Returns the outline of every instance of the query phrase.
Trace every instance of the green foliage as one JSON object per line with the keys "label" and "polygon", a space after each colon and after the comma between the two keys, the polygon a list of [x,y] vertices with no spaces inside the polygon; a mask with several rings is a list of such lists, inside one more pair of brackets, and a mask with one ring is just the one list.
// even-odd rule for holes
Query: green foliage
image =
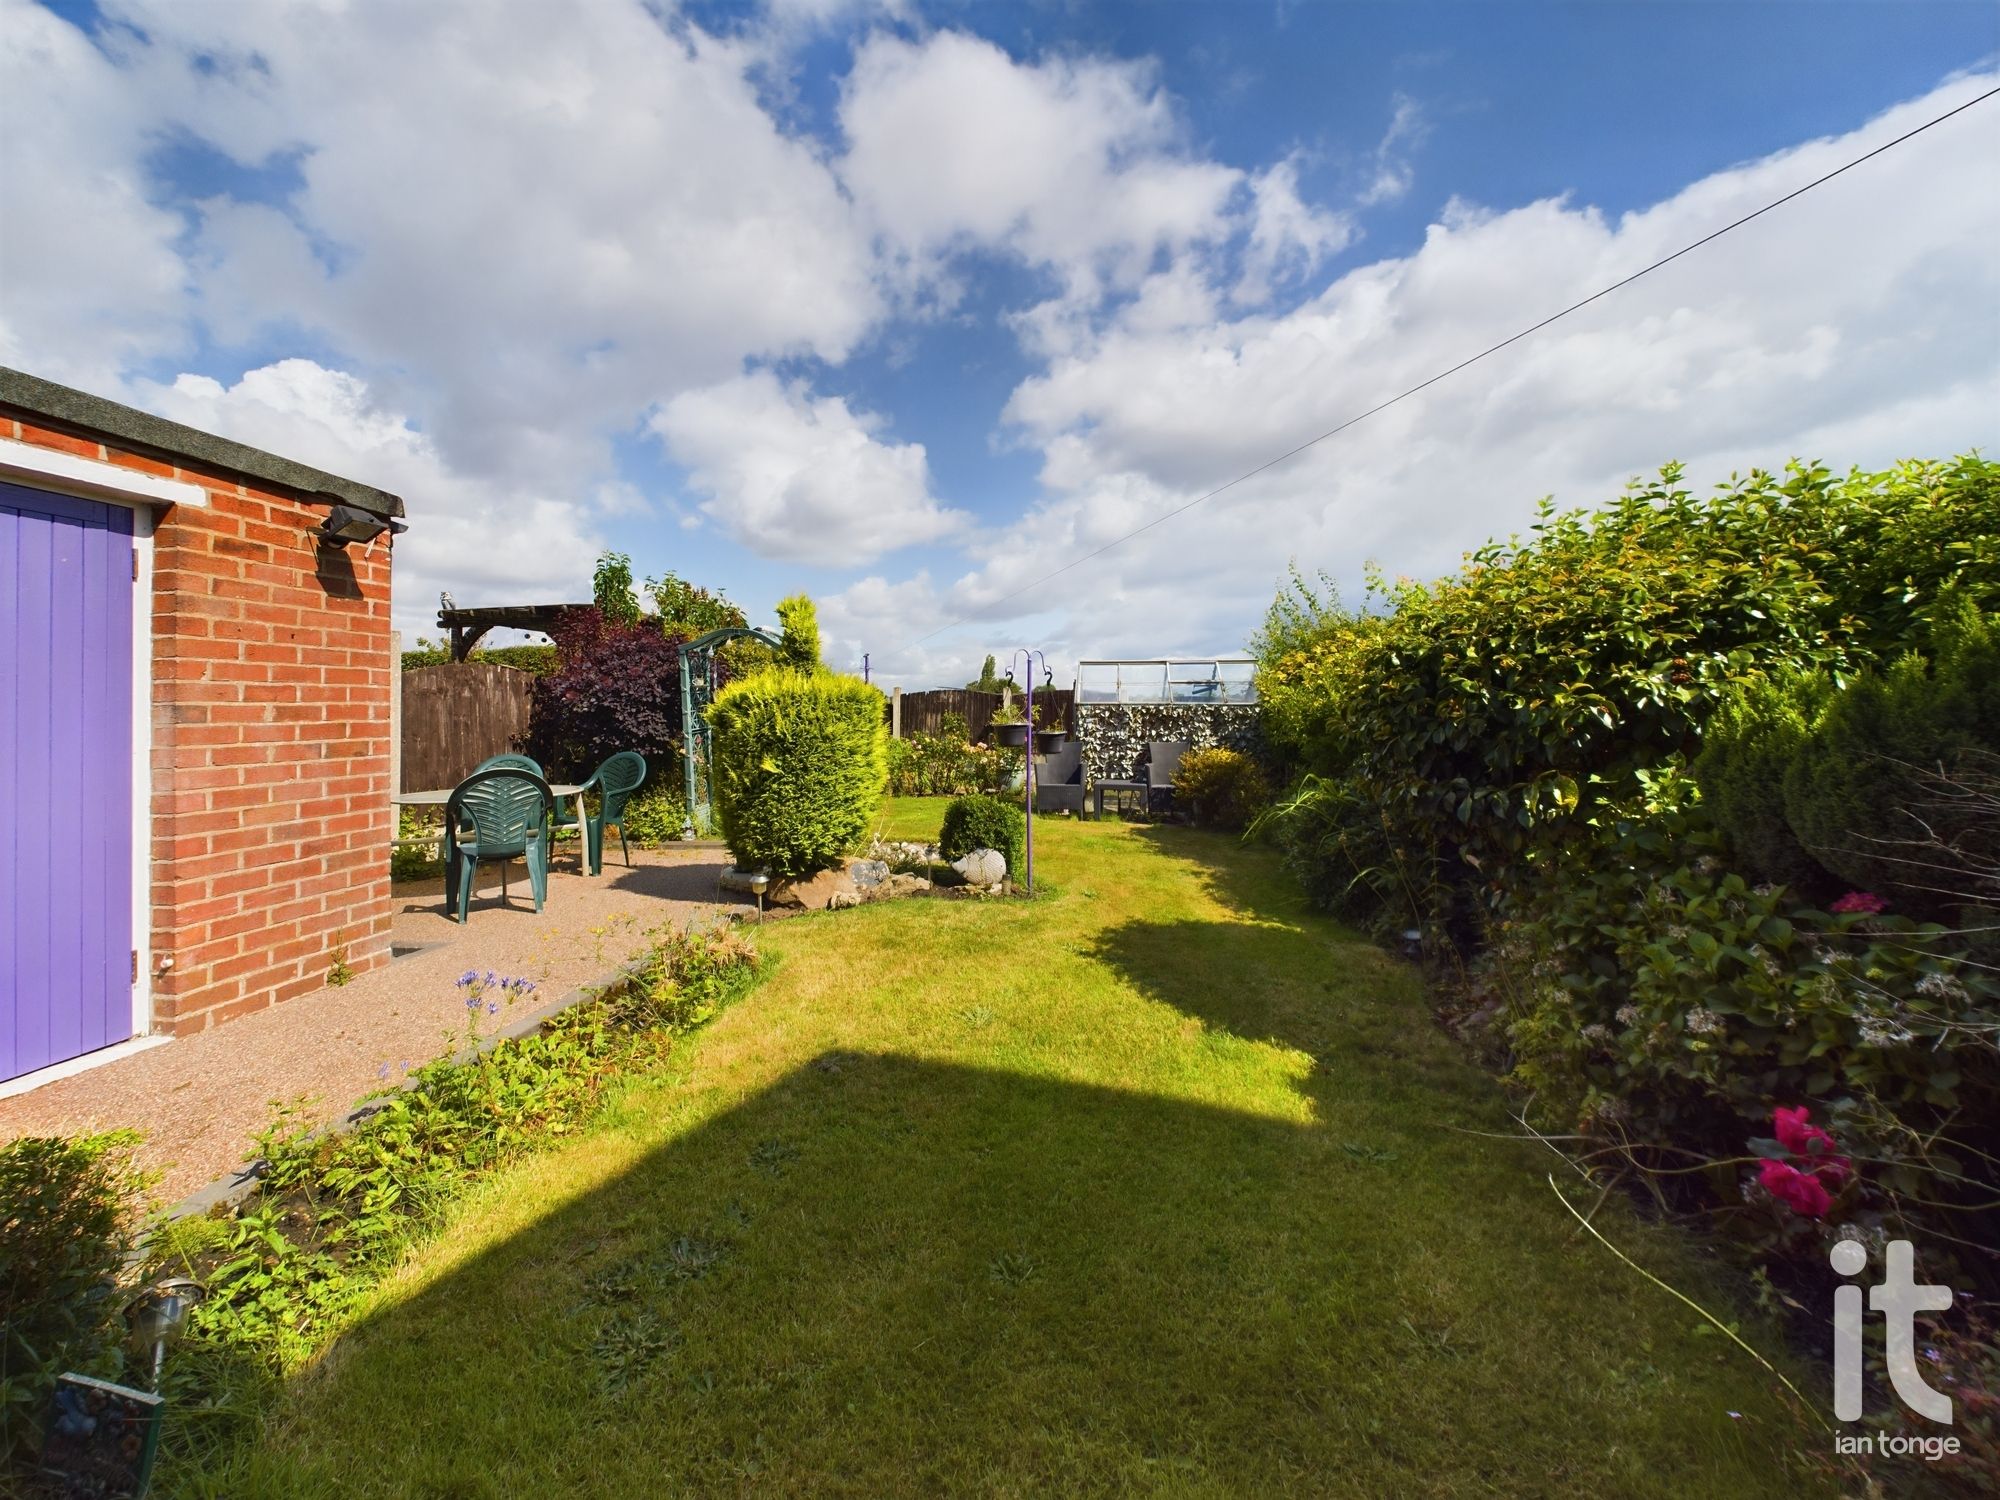
{"label": "green foliage", "polygon": [[130,1162],[137,1135],[123,1132],[70,1138],[24,1137],[0,1145],[0,1465],[31,1453],[38,1445],[42,1419],[56,1376],[68,1370],[114,1377],[119,1369],[120,1310],[117,1281],[129,1245],[136,1204],[147,1180]]}
{"label": "green foliage", "polygon": [[[1354,879],[1322,880],[1363,916],[1422,895],[1425,919],[1466,941],[1477,932],[1481,912],[1506,896],[1500,873],[1546,830],[1588,817],[1593,801],[1631,793],[1635,775],[1695,748],[1701,729],[1729,688],[1754,676],[1822,670],[1846,676],[1920,641],[1946,595],[2000,603],[2000,466],[1972,457],[1836,479],[1823,468],[1792,465],[1782,478],[1759,470],[1703,500],[1680,487],[1676,465],[1598,513],[1542,511],[1531,540],[1480,548],[1457,575],[1432,585],[1375,582],[1384,611],[1350,618],[1300,605],[1270,631],[1274,645],[1309,642],[1259,661],[1265,733],[1294,765],[1338,789],[1317,799],[1305,829],[1321,844],[1330,808],[1362,846],[1383,834],[1414,873],[1363,864]],[[1293,843],[1302,864],[1318,855]]]}
{"label": "green foliage", "polygon": [[258,1140],[266,1167],[258,1194],[228,1218],[164,1230],[147,1245],[151,1263],[198,1276],[211,1290],[190,1324],[197,1342],[248,1353],[277,1371],[296,1369],[346,1323],[362,1297],[407,1245],[436,1223],[441,1211],[477,1177],[576,1128],[595,1109],[609,1080],[657,1056],[674,1036],[703,1023],[746,988],[758,973],[755,951],[732,931],[710,934],[665,930],[655,934],[625,989],[551,1017],[539,1032],[457,1058],[445,1057],[412,1073],[404,1087],[382,1094],[352,1130],[334,1134],[300,1129],[285,1111]]}
{"label": "green foliage", "polygon": [[1901,909],[1944,913],[1976,893],[1953,880],[1954,861],[2000,862],[2000,830],[1992,807],[1973,795],[1954,795],[1949,788],[1978,757],[2000,752],[2000,645],[1993,622],[1966,608],[1941,620],[1929,655],[1906,654],[1881,671],[1864,671],[1836,690],[1823,676],[1791,676],[1741,687],[1712,720],[1694,771],[1736,858],[1753,873],[1814,891],[1854,888],[1891,895]]}
{"label": "green foliage", "polygon": [[1176,805],[1188,812],[1198,825],[1240,831],[1261,811],[1270,799],[1269,786],[1261,769],[1251,757],[1233,749],[1214,747],[1184,754],[1172,779]]}
{"label": "green foliage", "polygon": [[1789,673],[1774,679],[1758,678],[1736,690],[1710,718],[1693,770],[1704,800],[1722,828],[1740,865],[1763,878],[1815,892],[1826,880],[1824,869],[1799,842],[1786,816],[1784,791],[1787,768],[1795,762],[1833,693],[1833,684],[1824,673]]}
{"label": "green foliage", "polygon": [[939,837],[939,852],[946,861],[954,861],[979,848],[993,848],[1005,857],[1010,878],[1022,870],[1026,828],[1024,810],[1020,804],[995,796],[980,795],[956,797],[945,810]]}
{"label": "green foliage", "polygon": [[779,667],[730,684],[720,692],[706,714],[713,733],[715,803],[722,832],[740,868],[764,868],[781,877],[804,876],[833,865],[862,837],[881,799],[887,775],[886,733],[881,692],[853,677]]}
{"label": "green foliage", "polygon": [[1970,893],[1951,890],[1943,858],[1948,852],[2000,860],[2000,830],[1993,809],[1974,800],[1932,799],[1926,790],[1939,769],[1954,773],[1981,753],[2000,752],[2000,635],[1991,621],[1969,613],[1944,625],[1932,661],[1910,654],[1880,673],[1866,673],[1833,698],[1818,723],[1805,735],[1784,777],[1784,803],[1788,822],[1802,845],[1825,867],[1856,888],[1894,895],[1902,907],[1943,911]]}
{"label": "green foliage", "polygon": [[624,829],[628,842],[651,844],[665,843],[679,838],[686,823],[686,805],[684,787],[673,774],[655,776],[649,772],[648,780],[627,800],[624,811]]}
{"label": "green foliage", "polygon": [[938,734],[919,734],[887,741],[890,794],[897,796],[953,796],[1002,791],[1020,764],[1019,751],[968,744],[969,729],[962,715],[946,714]]}
{"label": "green foliage", "polygon": [[[558,660],[557,648],[552,644],[523,644],[511,646],[475,648],[467,657],[469,663],[503,665],[541,676],[554,670]],[[419,637],[415,648],[402,652],[399,669],[406,672],[424,667],[449,664],[452,660],[448,642]]]}
{"label": "green foliage", "polygon": [[614,625],[630,625],[639,622],[641,612],[634,586],[634,578],[629,555],[608,551],[598,557],[593,574],[593,601],[603,618]]}
{"label": "green foliage", "polygon": [[746,627],[747,621],[742,610],[720,592],[697,586],[668,571],[661,579],[647,579],[645,586],[654,603],[658,621],[663,632],[692,640],[719,629]]}
{"label": "green foliage", "polygon": [[392,846],[390,858],[390,880],[398,882],[431,878],[441,874],[442,867],[441,817],[435,809],[421,811],[411,808],[401,808],[398,817],[398,839],[430,838],[428,843]]}
{"label": "green foliage", "polygon": [[969,691],[997,693],[1002,692],[1006,685],[1005,679],[999,674],[995,656],[989,653],[985,656],[980,675],[976,680],[966,685]]}
{"label": "green foliage", "polygon": [[[2000,1063],[1990,1039],[2000,1025],[2000,988],[1989,973],[1961,961],[1946,929],[1893,916],[1831,915],[1772,885],[1750,886],[1719,859],[1725,845],[1685,773],[1641,777],[1641,792],[1601,808],[1584,831],[1533,850],[1522,896],[1482,963],[1486,981],[1508,998],[1514,1080],[1531,1092],[1543,1123],[1671,1151],[1683,1167],[1690,1156],[1728,1162],[1753,1137],[1767,1136],[1772,1105],[1811,1100],[1828,1114],[1845,1148],[1868,1161],[1850,1191],[1848,1213],[1864,1200],[1908,1229],[1925,1223],[1963,1237],[1994,1207],[1971,1158],[2000,1150]],[[1740,1200],[1735,1172],[1724,1166],[1710,1184],[1727,1202]],[[1939,1150],[1936,1137],[1947,1130],[1970,1154]]]}
{"label": "green foliage", "polygon": [[780,622],[780,643],[777,650],[780,665],[809,674],[821,670],[821,645],[815,606],[808,596],[801,594],[781,599],[775,609]]}

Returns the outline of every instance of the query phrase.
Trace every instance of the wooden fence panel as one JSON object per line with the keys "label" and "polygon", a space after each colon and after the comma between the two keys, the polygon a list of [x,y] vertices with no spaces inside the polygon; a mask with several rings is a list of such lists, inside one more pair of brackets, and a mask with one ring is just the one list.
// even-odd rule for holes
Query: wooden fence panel
{"label": "wooden fence panel", "polygon": [[415,669],[401,675],[401,791],[453,787],[487,757],[520,748],[528,729],[534,675],[517,669],[486,663],[457,663]]}
{"label": "wooden fence panel", "polygon": [[[970,744],[984,741],[993,717],[1002,702],[1002,694],[965,689],[942,689],[901,694],[901,728],[903,737],[941,734],[946,715],[958,714],[966,720]],[[1063,729],[1074,732],[1074,693],[1070,690],[1047,689],[1036,692],[1037,719],[1044,724],[1049,723],[1047,701],[1053,700]]]}

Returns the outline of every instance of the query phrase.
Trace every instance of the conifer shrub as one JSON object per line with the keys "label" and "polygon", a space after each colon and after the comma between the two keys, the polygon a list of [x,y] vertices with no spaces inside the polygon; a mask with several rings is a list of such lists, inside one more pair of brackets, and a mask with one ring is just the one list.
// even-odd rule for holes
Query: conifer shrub
{"label": "conifer shrub", "polygon": [[732,683],[719,694],[706,715],[713,732],[715,806],[722,833],[740,869],[766,869],[784,878],[805,876],[834,865],[862,837],[880,803],[888,774],[883,698],[877,689],[851,676],[778,667]]}

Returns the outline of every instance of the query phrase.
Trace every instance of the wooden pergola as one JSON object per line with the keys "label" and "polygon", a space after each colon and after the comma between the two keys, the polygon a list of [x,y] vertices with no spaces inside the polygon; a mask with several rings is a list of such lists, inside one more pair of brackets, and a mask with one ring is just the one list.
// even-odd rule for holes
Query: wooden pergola
{"label": "wooden pergola", "polygon": [[494,629],[515,629],[552,635],[571,614],[592,609],[593,605],[584,603],[497,606],[476,608],[442,607],[437,616],[439,626],[448,633],[451,657],[454,662],[464,662],[486,633]]}

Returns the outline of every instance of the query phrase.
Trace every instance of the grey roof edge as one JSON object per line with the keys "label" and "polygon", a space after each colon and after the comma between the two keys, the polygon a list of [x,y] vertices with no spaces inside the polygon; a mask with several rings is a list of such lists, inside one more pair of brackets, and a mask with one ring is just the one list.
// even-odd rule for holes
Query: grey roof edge
{"label": "grey roof edge", "polygon": [[344,503],[381,517],[403,517],[406,509],[400,496],[17,370],[0,365],[0,404],[34,417],[115,440],[119,446],[217,468],[287,489],[310,501]]}

